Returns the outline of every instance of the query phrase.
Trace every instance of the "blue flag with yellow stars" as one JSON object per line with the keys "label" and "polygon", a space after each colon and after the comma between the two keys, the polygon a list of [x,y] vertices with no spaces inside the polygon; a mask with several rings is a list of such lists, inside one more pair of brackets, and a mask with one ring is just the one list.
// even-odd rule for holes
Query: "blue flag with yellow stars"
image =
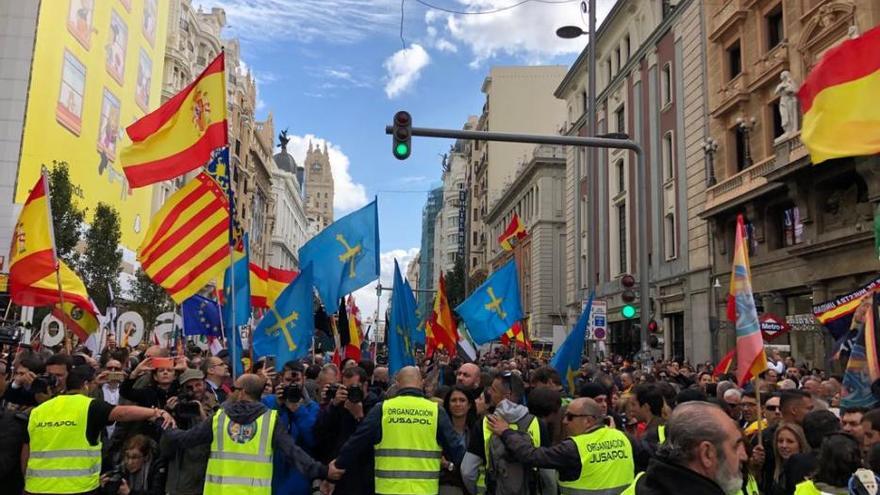
{"label": "blue flag with yellow stars", "polygon": [[341,218],[330,225],[300,248],[299,255],[301,267],[312,262],[314,271],[314,284],[324,305],[328,307],[334,307],[343,295],[350,293],[379,278],[380,261],[377,199],[366,206]]}
{"label": "blue flag with yellow stars", "polygon": [[388,354],[389,370],[392,376],[405,366],[411,366],[415,364],[412,338],[418,325],[418,321],[415,312],[415,305],[409,301],[414,298],[408,284],[404,283],[398,264],[395,258],[395,270],[391,301],[391,311],[387,326]]}
{"label": "blue flag with yellow stars", "polygon": [[219,304],[215,301],[197,294],[183,301],[181,308],[183,320],[183,332],[185,336],[191,336],[200,335],[218,337],[222,335],[221,326],[221,320]]}
{"label": "blue flag with yellow stars", "polygon": [[563,378],[563,384],[570,394],[574,394],[574,379],[576,374],[580,368],[582,356],[584,349],[587,328],[590,318],[594,293],[591,293],[588,301],[573,329],[568,335],[563,343],[556,352],[550,364]]}
{"label": "blue flag with yellow stars", "polygon": [[309,264],[302,271],[297,278],[285,288],[275,302],[274,306],[266,313],[255,328],[253,338],[254,360],[264,356],[275,356],[276,371],[280,371],[285,363],[292,360],[302,359],[310,352],[314,328],[313,287],[313,265]]}
{"label": "blue flag with yellow stars", "polygon": [[479,345],[496,340],[517,322],[523,318],[523,313],[521,305],[517,271],[515,260],[511,260],[489,276],[489,278],[455,309],[464,321],[474,342]]}

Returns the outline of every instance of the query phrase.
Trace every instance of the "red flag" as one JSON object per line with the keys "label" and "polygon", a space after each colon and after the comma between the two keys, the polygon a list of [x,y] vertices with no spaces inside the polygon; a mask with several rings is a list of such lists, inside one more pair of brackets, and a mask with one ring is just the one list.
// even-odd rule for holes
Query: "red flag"
{"label": "red flag", "polygon": [[515,239],[520,240],[524,239],[527,235],[525,227],[515,212],[508,226],[502,234],[498,238],[498,242],[505,251],[509,251],[513,249],[513,245],[512,241]]}
{"label": "red flag", "polygon": [[458,339],[457,324],[449,307],[446,291],[445,278],[441,272],[439,279],[439,288],[436,294],[432,311],[425,323],[426,337],[426,354],[431,355],[434,349],[441,348],[447,351],[451,358],[455,356]]}
{"label": "red flag", "polygon": [[733,361],[736,354],[736,348],[728,352],[718,363],[715,367],[712,376],[716,378],[723,374],[728,373],[732,367]]}

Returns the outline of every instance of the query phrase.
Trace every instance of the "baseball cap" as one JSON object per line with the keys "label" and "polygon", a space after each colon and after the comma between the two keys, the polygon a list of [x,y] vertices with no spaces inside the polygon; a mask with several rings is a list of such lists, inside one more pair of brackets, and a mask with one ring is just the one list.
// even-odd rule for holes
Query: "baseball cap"
{"label": "baseball cap", "polygon": [[200,370],[188,368],[178,377],[178,382],[182,385],[191,380],[200,380],[204,379],[204,374]]}

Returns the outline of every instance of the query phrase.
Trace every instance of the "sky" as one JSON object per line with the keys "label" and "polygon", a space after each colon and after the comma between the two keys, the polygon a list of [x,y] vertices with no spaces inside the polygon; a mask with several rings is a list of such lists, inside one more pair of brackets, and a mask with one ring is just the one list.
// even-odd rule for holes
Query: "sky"
{"label": "sky", "polygon": [[[390,288],[395,257],[403,271],[420,246],[422,209],[429,189],[441,183],[441,154],[449,150],[451,140],[413,138],[412,156],[403,162],[392,158],[390,137],[383,132],[397,110],[408,110],[415,126],[460,129],[470,115],[479,114],[485,100],[480,87],[492,65],[570,64],[586,44],[586,37],[565,41],[554,36],[557,27],[572,24],[587,28],[579,0],[369,0],[194,0],[195,6],[225,8],[227,19],[225,36],[240,38],[243,62],[256,78],[258,87],[257,118],[261,120],[271,111],[277,131],[287,128],[292,140],[287,148],[300,164],[310,141],[319,144],[328,143],[335,184],[334,208],[336,219],[378,197],[382,259],[382,285]],[[374,313],[376,306],[375,283],[355,294],[363,316]],[[598,0],[597,17],[603,19],[614,0]],[[497,13],[453,14],[442,10]]]}

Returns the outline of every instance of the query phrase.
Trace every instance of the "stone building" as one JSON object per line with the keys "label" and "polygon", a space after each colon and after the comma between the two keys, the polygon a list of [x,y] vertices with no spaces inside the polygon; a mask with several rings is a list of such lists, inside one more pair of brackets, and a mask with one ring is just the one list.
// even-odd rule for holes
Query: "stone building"
{"label": "stone building", "polygon": [[273,156],[275,165],[272,171],[272,188],[276,206],[275,213],[275,226],[272,236],[272,252],[270,262],[271,266],[287,269],[299,269],[298,250],[308,240],[307,235],[308,223],[306,218],[302,193],[301,181],[304,177],[304,168],[296,163],[292,155],[287,152],[288,139],[285,130],[279,136],[281,151]]}
{"label": "stone building", "polygon": [[[485,218],[492,243],[489,252],[489,262],[493,271],[514,257],[517,263],[523,310],[529,322],[529,337],[535,341],[551,342],[553,338],[553,326],[566,325],[564,284],[558,283],[565,278],[565,224],[563,191],[565,187],[566,153],[564,147],[541,145],[534,149],[532,157],[527,162],[522,162],[515,172],[515,179],[502,193],[500,198],[487,213]],[[495,240],[502,234],[509,224],[515,212],[529,232],[526,238],[515,244],[513,251],[504,251]]]}
{"label": "stone building", "polygon": [[309,222],[319,231],[331,224],[334,220],[333,204],[334,198],[334,184],[328,150],[325,142],[322,150],[320,146],[313,146],[310,141],[304,163],[305,173],[305,180],[304,184],[306,211]]}
{"label": "stone building", "polygon": [[[735,220],[740,213],[745,217],[749,239],[752,282],[759,313],[769,313],[792,322],[793,331],[773,341],[780,349],[821,368],[832,343],[827,333],[816,324],[810,307],[855,289],[876,276],[879,264],[873,249],[872,213],[880,200],[880,160],[876,157],[834,159],[814,166],[800,140],[800,113],[794,92],[825,51],[831,47],[880,23],[880,11],[875,0],[797,0],[739,0],[722,3],[707,3],[705,21],[707,56],[707,85],[710,137],[706,146],[706,162],[709,172],[703,217],[711,222],[711,267],[716,286],[714,313],[723,319],[725,290],[729,283]],[[733,327],[725,322],[718,325],[717,352],[724,352],[736,342]]]}
{"label": "stone building", "polygon": [[[420,245],[418,289],[425,291],[434,288],[436,266],[435,255],[435,230],[437,218],[442,208],[443,200],[443,189],[442,185],[431,190],[428,195],[422,214],[421,245]],[[417,292],[416,297],[420,314],[425,315],[429,314],[432,299],[427,292]]]}
{"label": "stone building", "polygon": [[433,287],[437,286],[440,274],[453,270],[457,258],[463,255],[465,221],[465,196],[467,157],[462,153],[464,142],[458,140],[444,160],[442,180],[443,180],[443,202],[441,211],[437,215],[435,227],[435,251],[433,281]]}
{"label": "stone building", "polygon": [[271,247],[275,221],[275,198],[272,185],[272,172],[275,167],[273,156],[274,146],[274,125],[271,111],[266,120],[256,122],[252,130],[252,143],[242,171],[243,179],[241,198],[246,198],[246,202],[240,200],[237,208],[242,216],[242,226],[250,235],[250,261],[264,268],[268,268],[271,255]]}
{"label": "stone building", "polygon": [[[650,272],[648,277],[652,302],[638,301],[636,306],[649,312],[660,328],[658,354],[700,361],[710,360],[708,301],[709,278],[706,222],[698,216],[703,204],[705,168],[701,153],[705,132],[704,75],[702,65],[704,58],[701,13],[703,2],[684,0],[671,7],[670,2],[624,0],[617,2],[597,32],[597,133],[625,133],[644,147],[647,184],[637,191],[635,155],[625,150],[596,150],[596,160],[588,160],[589,152],[569,147],[567,164],[566,203],[568,272],[566,298],[570,325],[575,320],[590,289],[596,289],[596,297],[607,302],[609,352],[628,355],[640,349],[638,318],[628,319],[622,316],[622,275],[631,274],[641,283],[645,283],[644,274],[639,274],[637,223],[647,222]],[[587,74],[585,49],[555,93],[567,102],[568,118],[563,134],[586,136]],[[649,216],[635,210],[636,195],[643,195]],[[575,234],[575,207],[580,208],[583,232]],[[575,263],[579,263],[583,275],[580,291],[575,286]],[[575,167],[581,167],[582,184],[574,185]],[[593,201],[593,218],[587,218],[587,201]],[[581,242],[581,258],[576,261],[575,242]]]}

